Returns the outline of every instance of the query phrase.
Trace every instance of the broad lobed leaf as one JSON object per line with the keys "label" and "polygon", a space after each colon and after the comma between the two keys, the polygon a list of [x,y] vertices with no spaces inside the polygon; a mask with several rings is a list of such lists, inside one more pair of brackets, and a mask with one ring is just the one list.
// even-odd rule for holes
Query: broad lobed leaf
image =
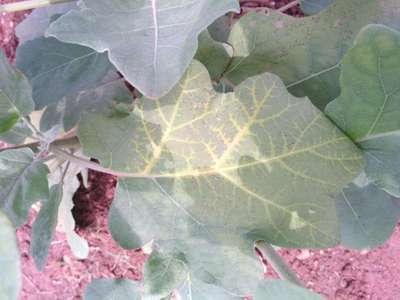
{"label": "broad lobed leaf", "polygon": [[274,244],[290,247],[324,247],[338,243],[338,231],[333,198],[360,171],[361,157],[357,148],[306,99],[300,99],[290,96],[277,76],[266,74],[249,79],[236,88],[235,93],[218,94],[213,91],[207,71],[198,63],[194,63],[180,83],[166,96],[157,100],[142,99],[136,102],[136,107],[132,116],[121,118],[89,114],[80,122],[79,137],[86,155],[100,160],[103,166],[122,172],[128,172],[133,178],[121,179],[113,207],[119,207],[119,222],[130,226],[123,232],[133,238],[132,246],[140,246],[155,238],[169,239],[223,228],[251,235],[250,240],[265,239]]}
{"label": "broad lobed leaf", "polygon": [[396,28],[400,28],[399,14],[400,10],[400,2],[396,0],[351,0],[338,0],[327,9],[315,16],[303,18],[296,18],[271,11],[268,15],[253,13],[248,14],[242,18],[234,25],[228,43],[234,48],[234,58],[224,77],[236,85],[251,76],[266,72],[270,72],[279,75],[294,96],[308,96],[315,105],[322,109],[331,101],[338,97],[340,92],[339,82],[340,64],[343,56],[354,40],[361,28],[370,23],[380,23]]}
{"label": "broad lobed leaf", "polygon": [[138,1],[106,0],[83,0],[79,2],[79,10],[74,10],[61,17],[50,26],[47,34],[65,42],[75,43],[92,48],[99,52],[107,52],[110,60],[131,84],[137,88],[144,94],[151,97],[159,96],[167,92],[178,82],[193,58],[197,49],[197,38],[200,33],[217,18],[229,11],[238,11],[239,7],[237,0],[196,0],[145,0]]}
{"label": "broad lobed leaf", "polygon": [[343,60],[341,79],[342,95],[327,106],[326,111],[329,117],[363,149],[366,162],[366,174],[374,183],[388,192],[396,196],[400,196],[400,158],[398,149],[400,145],[400,92],[398,79],[400,55],[400,33],[382,25],[369,25],[362,30],[356,40],[354,45],[348,52]]}

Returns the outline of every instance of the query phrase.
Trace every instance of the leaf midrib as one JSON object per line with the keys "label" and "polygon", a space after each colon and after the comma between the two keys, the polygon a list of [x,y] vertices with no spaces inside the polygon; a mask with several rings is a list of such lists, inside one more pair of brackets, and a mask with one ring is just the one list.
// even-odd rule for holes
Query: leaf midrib
{"label": "leaf midrib", "polygon": [[[230,166],[221,167],[217,169],[214,167],[207,170],[201,171],[192,170],[190,171],[167,173],[161,173],[153,174],[144,172],[138,173],[124,173],[128,176],[125,177],[148,178],[172,178],[193,177],[208,176],[217,175],[228,172],[262,164],[267,164],[272,162],[281,160],[288,157],[310,151],[331,144],[349,139],[345,136],[343,136],[338,138],[327,141],[323,143],[314,145],[297,150],[288,152],[283,154],[268,158],[256,160],[245,164],[240,165]],[[353,156],[352,159],[356,159]]]}

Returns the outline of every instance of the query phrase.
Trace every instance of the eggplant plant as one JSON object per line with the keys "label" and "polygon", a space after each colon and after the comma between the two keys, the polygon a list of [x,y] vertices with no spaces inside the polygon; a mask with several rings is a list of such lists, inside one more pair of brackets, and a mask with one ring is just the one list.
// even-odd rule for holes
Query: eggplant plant
{"label": "eggplant plant", "polygon": [[[3,4],[0,10],[6,12],[35,9],[16,29],[20,42],[13,65],[0,53],[0,139],[8,144],[0,153],[0,299],[17,299],[21,283],[21,269],[14,229],[26,224],[31,206],[39,202],[40,210],[32,226],[31,254],[39,270],[43,270],[56,226],[61,223],[72,251],[80,259],[88,256],[88,242],[75,233],[71,199],[79,185],[76,176],[93,170],[118,176],[118,185],[109,215],[109,228],[114,239],[125,249],[146,248],[151,253],[144,267],[144,277],[141,283],[125,279],[98,278],[86,287],[84,299],[230,299],[319,299],[323,297],[304,288],[301,281],[278,255],[277,248],[326,248],[341,244],[352,249],[369,249],[386,242],[395,227],[399,213],[397,203],[400,193],[400,32],[400,2],[396,0],[312,0],[294,1],[278,11],[249,13],[237,20],[231,16],[240,12],[240,2],[235,0],[34,0]],[[267,260],[280,276],[280,280],[265,280],[259,256]],[[299,2],[307,17],[297,18],[282,13]]]}

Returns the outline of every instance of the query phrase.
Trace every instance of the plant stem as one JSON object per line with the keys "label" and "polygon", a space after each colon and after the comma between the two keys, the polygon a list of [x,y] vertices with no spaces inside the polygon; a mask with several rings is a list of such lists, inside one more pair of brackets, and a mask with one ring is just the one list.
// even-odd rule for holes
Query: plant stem
{"label": "plant stem", "polygon": [[299,4],[300,4],[301,0],[295,0],[282,7],[278,9],[278,11],[283,13],[284,12],[293,7]]}
{"label": "plant stem", "polygon": [[303,286],[295,273],[291,269],[283,260],[274,248],[269,244],[264,241],[256,241],[256,247],[260,252],[264,258],[268,260],[268,261],[279,276],[283,279],[300,286]]}
{"label": "plant stem", "polygon": [[[74,136],[72,137],[56,140],[50,144],[59,147],[76,148],[81,146],[77,137]],[[1,152],[9,150],[12,150],[24,148],[30,148],[35,151],[42,144],[38,141],[39,142],[35,142],[12,146],[0,149],[0,153]]]}
{"label": "plant stem", "polygon": [[88,169],[94,170],[95,171],[112,175],[120,177],[143,177],[138,174],[122,172],[119,172],[103,167],[97,163],[91,161],[81,157],[76,156],[65,151],[61,149],[57,145],[51,144],[49,147],[49,151],[62,158],[71,162],[79,165]]}
{"label": "plant stem", "polygon": [[33,133],[33,137],[32,138],[37,140],[39,141],[44,140],[44,136],[43,135],[32,123],[27,117],[23,116],[21,118],[22,120],[26,125],[32,132]]}
{"label": "plant stem", "polygon": [[22,1],[13,3],[9,3],[1,5],[0,8],[0,12],[13,12],[27,10],[38,8],[50,5],[68,2],[77,1],[75,0],[30,0],[26,1]]}

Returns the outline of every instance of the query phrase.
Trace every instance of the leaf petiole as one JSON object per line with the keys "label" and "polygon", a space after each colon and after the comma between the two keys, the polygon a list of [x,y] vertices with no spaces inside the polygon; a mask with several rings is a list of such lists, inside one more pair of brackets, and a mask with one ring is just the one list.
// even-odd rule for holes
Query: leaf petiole
{"label": "leaf petiole", "polygon": [[299,0],[295,0],[291,2],[290,2],[284,6],[278,9],[278,11],[283,13],[284,12],[297,5],[300,4],[301,1]]}
{"label": "leaf petiole", "polygon": [[264,241],[257,241],[255,246],[259,251],[263,257],[268,260],[268,261],[276,272],[280,277],[282,279],[286,280],[299,286],[304,286],[300,281],[297,276],[288,265],[284,261],[273,247],[273,246]]}

